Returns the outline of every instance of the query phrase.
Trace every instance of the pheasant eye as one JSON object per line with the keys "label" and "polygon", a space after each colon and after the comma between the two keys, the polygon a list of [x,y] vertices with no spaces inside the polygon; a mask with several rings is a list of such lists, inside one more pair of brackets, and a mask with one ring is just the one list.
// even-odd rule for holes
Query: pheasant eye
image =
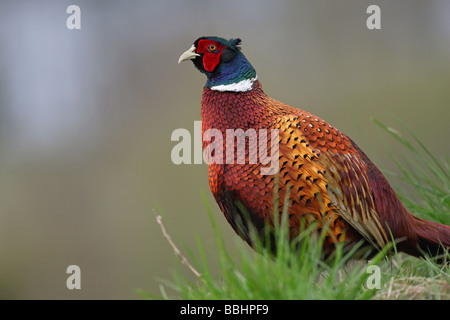
{"label": "pheasant eye", "polygon": [[212,51],[216,50],[216,45],[212,44],[211,43],[208,47],[208,51]]}

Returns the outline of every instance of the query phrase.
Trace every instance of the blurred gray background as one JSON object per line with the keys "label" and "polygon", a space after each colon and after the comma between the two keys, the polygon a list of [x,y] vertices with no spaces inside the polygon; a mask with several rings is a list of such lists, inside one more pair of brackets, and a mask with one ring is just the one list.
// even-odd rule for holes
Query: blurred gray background
{"label": "blurred gray background", "polygon": [[[254,66],[267,94],[286,103],[303,108],[325,119],[350,136],[384,170],[396,171],[389,154],[401,157],[404,149],[369,119],[374,117],[398,129],[391,116],[399,117],[440,158],[449,156],[448,137],[450,105],[450,1],[382,1],[341,0],[337,1],[176,1],[172,0],[150,1],[23,1],[1,0],[0,5],[0,299],[137,299],[136,288],[159,294],[159,278],[171,280],[174,270],[182,269],[157,226],[152,211],[156,202],[164,211],[166,228],[183,249],[183,243],[196,250],[195,236],[201,238],[208,256],[214,256],[212,233],[201,195],[205,193],[210,198],[216,219],[232,249],[240,243],[213,201],[208,188],[206,165],[173,165],[169,154],[175,143],[170,141],[171,132],[179,127],[193,131],[193,122],[200,119],[200,100],[205,78],[189,63],[177,64],[177,59],[199,36],[208,35],[242,38],[243,51]],[[381,30],[371,31],[366,28],[366,9],[371,3],[381,6]],[[81,267],[81,290],[67,290],[65,269],[73,263]],[[81,30],[69,31],[66,26],[67,8],[71,3],[81,7]],[[401,182],[388,176],[394,187],[401,187]]]}

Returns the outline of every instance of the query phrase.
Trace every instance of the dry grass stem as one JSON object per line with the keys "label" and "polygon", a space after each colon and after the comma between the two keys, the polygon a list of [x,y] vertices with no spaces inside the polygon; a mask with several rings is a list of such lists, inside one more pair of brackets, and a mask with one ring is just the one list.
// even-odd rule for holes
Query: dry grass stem
{"label": "dry grass stem", "polygon": [[153,209],[156,219],[156,220],[160,227],[164,237],[172,248],[176,256],[180,259],[182,264],[186,266],[196,277],[201,277],[201,274],[192,266],[184,255],[180,251],[172,240],[170,235],[167,232],[163,224],[161,215],[157,214],[156,210],[154,209]]}

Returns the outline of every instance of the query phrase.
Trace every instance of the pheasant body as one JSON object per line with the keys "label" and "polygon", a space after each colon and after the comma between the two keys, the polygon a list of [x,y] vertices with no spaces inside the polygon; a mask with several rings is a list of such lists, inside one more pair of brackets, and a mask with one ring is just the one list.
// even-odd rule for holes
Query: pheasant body
{"label": "pheasant body", "polygon": [[[384,176],[350,138],[317,116],[290,106],[271,98],[264,93],[254,71],[237,46],[241,40],[226,40],[215,37],[201,37],[179,60],[191,59],[199,70],[207,75],[208,81],[204,89],[201,102],[202,130],[203,135],[211,129],[219,130],[225,137],[228,129],[240,130],[278,130],[279,138],[277,145],[279,167],[277,175],[264,175],[261,171],[263,166],[260,162],[252,163],[250,159],[255,140],[245,139],[245,162],[239,165],[236,144],[224,139],[223,159],[229,151],[234,155],[234,163],[208,163],[210,188],[221,210],[234,230],[251,245],[244,208],[256,229],[262,232],[268,223],[273,223],[273,209],[275,204],[281,209],[287,204],[291,239],[298,235],[302,218],[308,224],[314,223],[319,230],[326,224],[330,231],[324,244],[324,251],[331,251],[336,242],[356,243],[361,240],[378,249],[383,247],[393,238],[399,241],[397,249],[419,257],[425,250],[436,254],[440,244],[450,249],[450,227],[416,218],[406,210]],[[207,148],[209,141],[203,141],[203,149]],[[269,141],[268,149],[277,147]],[[278,197],[278,205],[274,194],[275,186]]]}

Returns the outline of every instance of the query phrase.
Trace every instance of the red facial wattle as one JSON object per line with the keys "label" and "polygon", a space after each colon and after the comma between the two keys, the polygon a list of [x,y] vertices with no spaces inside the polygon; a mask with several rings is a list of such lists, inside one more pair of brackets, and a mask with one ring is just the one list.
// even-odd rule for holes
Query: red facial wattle
{"label": "red facial wattle", "polygon": [[203,65],[204,69],[208,72],[212,72],[217,66],[220,62],[221,54],[224,46],[215,41],[203,39],[198,42],[197,47],[197,53],[203,53]]}

